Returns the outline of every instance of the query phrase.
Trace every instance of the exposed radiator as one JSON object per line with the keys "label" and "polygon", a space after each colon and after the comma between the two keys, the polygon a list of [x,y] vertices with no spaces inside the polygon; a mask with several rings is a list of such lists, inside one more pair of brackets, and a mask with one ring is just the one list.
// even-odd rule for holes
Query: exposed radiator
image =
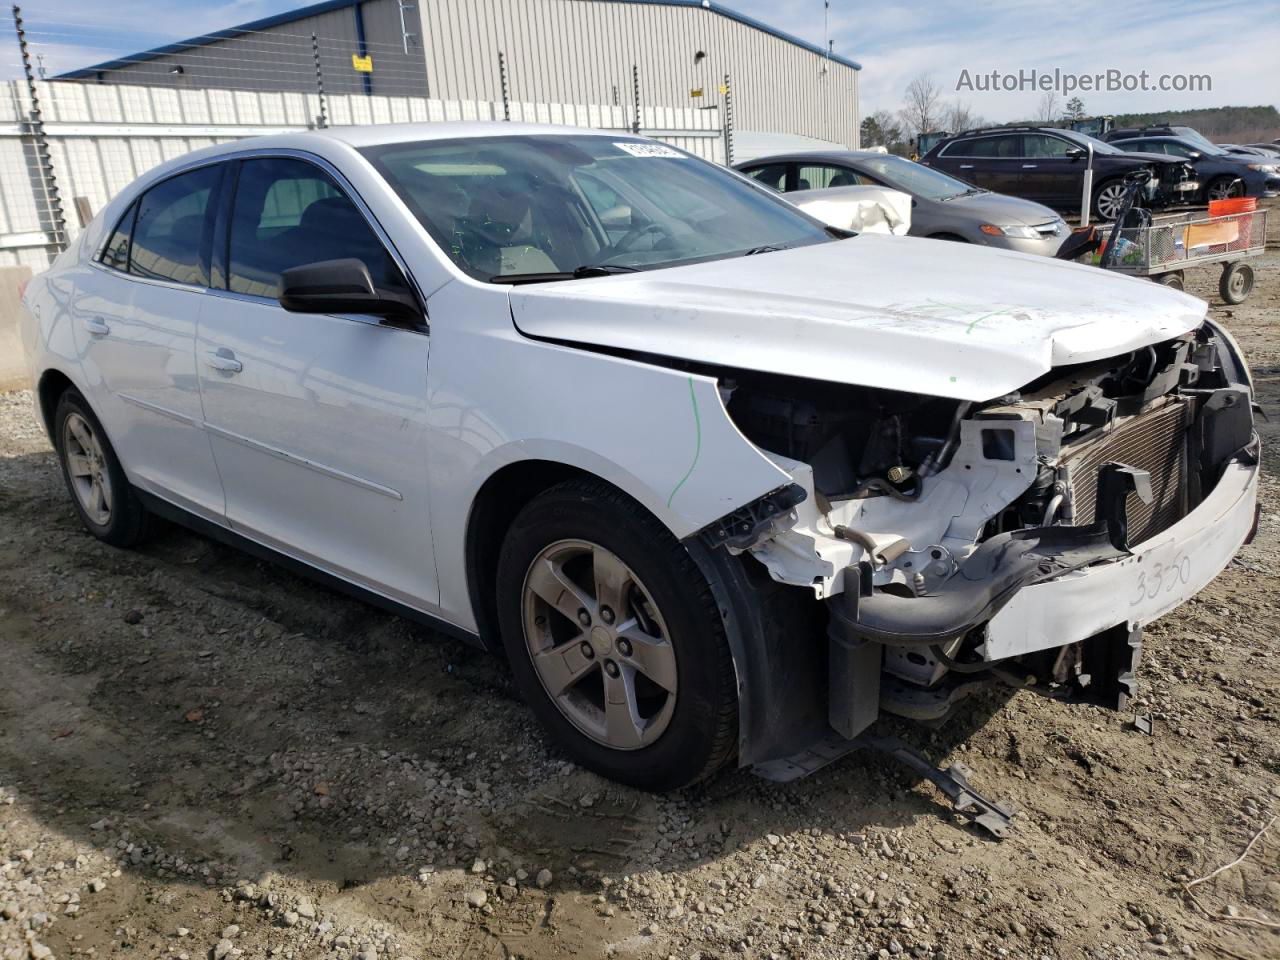
{"label": "exposed radiator", "polygon": [[1140,543],[1167,528],[1184,516],[1187,510],[1187,432],[1191,417],[1191,402],[1176,398],[1167,405],[1119,424],[1104,436],[1084,442],[1078,451],[1068,452],[1066,463],[1076,525],[1087,525],[1097,520],[1098,471],[1105,463],[1118,462],[1147,471],[1150,475],[1153,497],[1152,504],[1145,504],[1133,493],[1127,498],[1126,507],[1130,544]]}

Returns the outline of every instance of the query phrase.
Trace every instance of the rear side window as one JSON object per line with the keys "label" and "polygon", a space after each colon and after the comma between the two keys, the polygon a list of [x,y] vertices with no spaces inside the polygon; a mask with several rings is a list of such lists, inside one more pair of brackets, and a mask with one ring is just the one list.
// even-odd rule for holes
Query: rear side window
{"label": "rear side window", "polygon": [[944,152],[945,156],[954,157],[999,158],[1012,158],[1020,156],[1021,142],[1020,135],[1005,135],[984,137],[953,143]]}
{"label": "rear side window", "polygon": [[100,260],[104,265],[120,271],[127,271],[128,265],[130,242],[137,206],[135,201],[120,219],[115,231],[104,248]]}
{"label": "rear side window", "polygon": [[139,200],[128,258],[128,272],[136,276],[198,286],[208,286],[207,257],[215,205],[212,201],[221,176],[220,165],[201,168],[166,180],[148,190]]}
{"label": "rear side window", "polygon": [[291,158],[249,159],[242,164],[234,197],[229,240],[229,288],[235,292],[275,299],[282,271],[309,263],[356,257],[366,263],[376,284],[407,291],[404,277],[361,212],[324,171],[310,163]]}

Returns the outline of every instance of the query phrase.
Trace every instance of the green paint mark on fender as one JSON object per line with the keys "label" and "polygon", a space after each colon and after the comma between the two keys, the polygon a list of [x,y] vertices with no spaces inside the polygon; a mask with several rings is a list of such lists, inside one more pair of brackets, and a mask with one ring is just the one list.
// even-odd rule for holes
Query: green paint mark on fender
{"label": "green paint mark on fender", "polygon": [[694,421],[696,441],[694,457],[687,471],[673,489],[667,500],[667,507],[670,508],[676,494],[690,477],[699,459],[701,450],[701,432],[700,415],[693,380],[690,376],[688,382]]}

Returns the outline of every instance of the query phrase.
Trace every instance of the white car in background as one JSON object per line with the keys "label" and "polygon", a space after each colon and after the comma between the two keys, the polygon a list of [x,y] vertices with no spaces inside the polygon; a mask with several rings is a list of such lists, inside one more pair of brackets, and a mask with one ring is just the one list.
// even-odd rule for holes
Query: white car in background
{"label": "white car in background", "polygon": [[1131,689],[1140,627],[1200,590],[1228,561],[1254,525],[1258,469],[1248,373],[1230,336],[1207,321],[1203,302],[1163,287],[1048,258],[829,229],[763,188],[673,148],[634,136],[551,127],[433,124],[341,129],[240,141],[195,152],[151,171],[119,195],[26,294],[22,331],[45,424],[84,526],[109,545],[138,544],[155,514],[280,558],[391,608],[506,654],[521,690],[554,738],[578,763],[628,783],[668,789],[706,776],[732,759],[767,771],[811,769],[816,745],[850,742],[883,711],[937,721],[977,684],[1013,678],[1046,694],[1120,704]]}

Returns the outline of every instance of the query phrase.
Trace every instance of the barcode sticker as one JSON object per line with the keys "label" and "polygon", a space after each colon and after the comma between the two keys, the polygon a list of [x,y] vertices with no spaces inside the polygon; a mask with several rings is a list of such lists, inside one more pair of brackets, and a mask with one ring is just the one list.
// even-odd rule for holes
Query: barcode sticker
{"label": "barcode sticker", "polygon": [[683,154],[672,148],[659,143],[625,142],[615,142],[613,145],[633,156],[648,158],[684,158]]}

